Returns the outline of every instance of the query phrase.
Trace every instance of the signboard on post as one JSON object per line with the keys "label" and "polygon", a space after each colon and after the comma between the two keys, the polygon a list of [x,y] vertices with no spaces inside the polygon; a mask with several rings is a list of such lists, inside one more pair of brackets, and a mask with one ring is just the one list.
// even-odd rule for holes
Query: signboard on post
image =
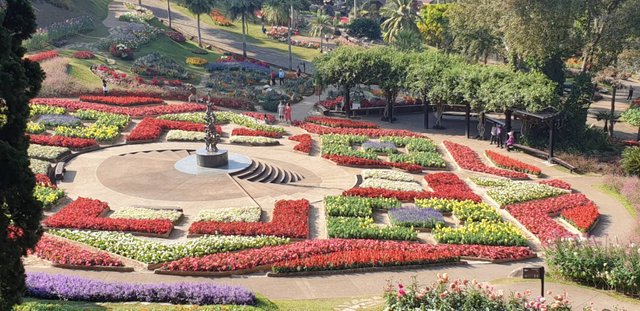
{"label": "signboard on post", "polygon": [[524,267],[523,270],[523,279],[540,279],[541,281],[541,297],[544,297],[544,281],[545,271],[544,267],[540,266],[535,266],[537,267]]}

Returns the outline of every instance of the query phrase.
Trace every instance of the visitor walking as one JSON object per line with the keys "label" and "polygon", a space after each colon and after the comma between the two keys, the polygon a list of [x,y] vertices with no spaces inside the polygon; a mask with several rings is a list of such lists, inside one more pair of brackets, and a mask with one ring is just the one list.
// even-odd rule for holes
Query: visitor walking
{"label": "visitor walking", "polygon": [[512,150],[513,146],[516,142],[515,134],[513,130],[508,133],[508,138],[506,142],[506,148],[509,153]]}
{"label": "visitor walking", "polygon": [[307,74],[306,73],[306,62],[303,61],[302,63],[303,69],[303,73]]}
{"label": "visitor walking", "polygon": [[284,111],[285,117],[285,121],[290,124],[292,121],[291,112],[292,114],[292,109],[289,103],[287,103],[287,104]]}
{"label": "visitor walking", "polygon": [[502,125],[497,125],[496,133],[497,141],[497,148],[503,148],[504,143],[502,134],[503,130]]}
{"label": "visitor walking", "polygon": [[281,100],[277,108],[278,116],[278,120],[281,122],[285,121],[284,120],[284,114],[285,106],[283,102]]}
{"label": "visitor walking", "polygon": [[197,97],[197,90],[195,86],[193,85],[191,85],[190,92],[190,94],[188,98],[188,102],[191,103],[192,99],[193,99],[196,104],[198,102]]}
{"label": "visitor walking", "polygon": [[267,31],[267,30],[264,23],[262,23],[262,27],[261,30],[262,28],[262,33],[266,35]]}
{"label": "visitor walking", "polygon": [[276,84],[276,80],[277,74],[276,72],[272,70],[270,74],[271,86],[275,86]]}
{"label": "visitor walking", "polygon": [[300,66],[299,64],[296,72],[297,79],[298,78],[300,78],[302,73]]}
{"label": "visitor walking", "polygon": [[279,69],[278,76],[279,80],[279,84],[281,85],[284,84],[285,74],[285,72],[281,69]]}
{"label": "visitor walking", "polygon": [[108,90],[109,92],[106,80],[102,79],[103,87],[103,95],[106,96],[108,95]]}
{"label": "visitor walking", "polygon": [[633,86],[629,86],[629,91],[628,95],[627,100],[632,100],[633,96],[633,92],[634,92]]}
{"label": "visitor walking", "polygon": [[491,128],[490,132],[491,136],[490,141],[490,145],[491,145],[495,142],[497,145],[497,127],[495,123],[494,123]]}

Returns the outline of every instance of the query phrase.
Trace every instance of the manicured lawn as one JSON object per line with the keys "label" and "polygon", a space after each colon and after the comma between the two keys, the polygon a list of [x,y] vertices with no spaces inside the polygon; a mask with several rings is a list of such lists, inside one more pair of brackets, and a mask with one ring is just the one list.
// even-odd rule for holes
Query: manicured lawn
{"label": "manicured lawn", "polygon": [[602,184],[597,186],[598,189],[604,193],[609,195],[611,196],[620,202],[625,208],[630,215],[635,219],[637,218],[637,211],[631,202],[630,202],[621,194],[615,189],[614,188],[610,186],[605,184]]}

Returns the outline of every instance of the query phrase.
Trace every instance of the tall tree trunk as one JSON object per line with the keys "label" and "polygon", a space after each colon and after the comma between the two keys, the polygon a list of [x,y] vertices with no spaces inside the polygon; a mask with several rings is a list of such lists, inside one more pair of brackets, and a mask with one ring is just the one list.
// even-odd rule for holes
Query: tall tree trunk
{"label": "tall tree trunk", "polygon": [[139,7],[140,6],[142,6],[141,0],[138,0]]}
{"label": "tall tree trunk", "polygon": [[347,119],[348,117],[349,119],[351,114],[350,97],[350,89],[348,86],[344,86],[344,93],[345,91],[344,98],[344,105]]}
{"label": "tall tree trunk", "polygon": [[202,47],[201,33],[200,20],[200,14],[197,14],[197,22],[198,40],[198,44],[201,49]]}
{"label": "tall tree trunk", "polygon": [[614,136],[615,110],[615,101],[617,89],[618,88],[614,85],[613,87],[611,103],[610,121],[609,128],[609,136],[612,137]]}
{"label": "tall tree trunk", "polygon": [[169,28],[172,28],[172,22],[171,11],[170,0],[167,0],[168,19],[169,24]]}
{"label": "tall tree trunk", "polygon": [[289,69],[290,71],[293,70],[292,55],[291,36],[291,32],[293,17],[293,4],[291,4],[290,8],[288,33],[288,43],[289,63]]}
{"label": "tall tree trunk", "polygon": [[323,40],[322,36],[323,32],[323,27],[321,27],[320,30],[319,39],[320,37],[320,53],[324,52],[323,51]]}
{"label": "tall tree trunk", "polygon": [[247,57],[246,48],[246,31],[245,14],[243,11],[242,16],[242,25],[243,43],[243,57],[245,58]]}
{"label": "tall tree trunk", "polygon": [[357,19],[357,0],[354,0],[353,12],[353,16],[354,20]]}

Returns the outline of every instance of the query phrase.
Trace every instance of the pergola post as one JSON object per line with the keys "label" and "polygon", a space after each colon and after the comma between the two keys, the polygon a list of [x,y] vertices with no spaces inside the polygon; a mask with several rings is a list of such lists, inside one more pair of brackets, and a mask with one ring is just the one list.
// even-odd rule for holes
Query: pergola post
{"label": "pergola post", "polygon": [[506,109],[504,113],[505,117],[505,131],[508,133],[512,128],[512,112],[510,109]]}
{"label": "pergola post", "polygon": [[466,136],[468,140],[470,137],[470,104],[467,103],[465,107],[465,112],[466,130]]}
{"label": "pergola post", "polygon": [[423,98],[424,110],[424,127],[425,129],[429,129],[429,106],[426,97]]}
{"label": "pergola post", "polygon": [[555,118],[552,118],[551,120],[546,123],[549,127],[549,132],[548,153],[548,160],[551,164],[554,156],[554,136],[555,128],[554,124]]}

